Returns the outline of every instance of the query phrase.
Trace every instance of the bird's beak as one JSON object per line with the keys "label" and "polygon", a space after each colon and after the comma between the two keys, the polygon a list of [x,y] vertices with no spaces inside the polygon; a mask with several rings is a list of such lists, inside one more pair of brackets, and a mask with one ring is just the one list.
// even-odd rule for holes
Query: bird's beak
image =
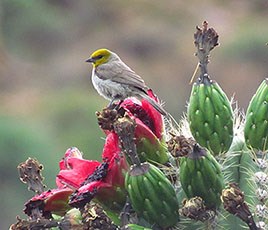
{"label": "bird's beak", "polygon": [[92,58],[90,58],[86,60],[86,62],[93,63],[96,61]]}

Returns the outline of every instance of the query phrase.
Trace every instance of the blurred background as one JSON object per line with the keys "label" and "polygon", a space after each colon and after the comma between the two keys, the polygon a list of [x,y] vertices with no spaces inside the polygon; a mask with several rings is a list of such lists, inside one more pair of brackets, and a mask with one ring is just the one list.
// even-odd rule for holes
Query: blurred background
{"label": "blurred background", "polygon": [[210,76],[217,81],[225,91],[229,98],[234,96],[242,110],[246,109],[249,101],[260,83],[267,76],[268,56],[268,35],[267,16],[268,0],[206,1],[190,0],[186,1],[158,0],[151,1],[145,0],[130,1],[120,0],[108,1],[101,0],[81,1],[61,0],[57,1],[49,0],[38,1],[30,0],[1,0],[0,5],[0,179],[1,183],[0,196],[2,209],[0,213],[0,229],[7,229],[9,225],[15,222],[16,215],[23,217],[23,203],[33,195],[19,180],[16,166],[29,157],[37,158],[44,166],[45,182],[49,188],[55,187],[55,176],[58,171],[58,163],[67,148],[76,145],[84,154],[85,158],[99,160],[104,142],[104,135],[97,126],[95,111],[100,110],[108,103],[94,91],[90,78],[92,66],[84,62],[94,50],[105,47],[115,51],[133,69],[143,77],[145,81],[165,103],[165,107],[178,121],[185,111],[191,88],[189,82],[197,63],[197,59],[194,55],[193,35],[196,25],[201,25],[205,19],[219,34],[220,46],[213,50],[209,67]]}

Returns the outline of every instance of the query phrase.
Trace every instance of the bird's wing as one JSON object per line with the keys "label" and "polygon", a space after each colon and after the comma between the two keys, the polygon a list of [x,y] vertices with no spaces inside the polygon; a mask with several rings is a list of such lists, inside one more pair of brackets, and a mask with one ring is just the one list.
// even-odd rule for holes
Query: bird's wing
{"label": "bird's wing", "polygon": [[136,88],[141,88],[139,89],[145,90],[148,88],[142,78],[138,75],[131,69],[125,64],[122,62],[113,62],[112,64],[110,63],[104,64],[97,67],[95,71],[98,77],[104,80],[111,79],[115,82],[132,86]]}

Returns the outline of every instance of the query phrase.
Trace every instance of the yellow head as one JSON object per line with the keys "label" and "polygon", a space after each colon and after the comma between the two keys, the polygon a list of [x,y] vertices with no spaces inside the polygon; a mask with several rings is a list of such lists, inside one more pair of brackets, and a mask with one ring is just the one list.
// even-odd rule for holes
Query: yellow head
{"label": "yellow head", "polygon": [[92,63],[94,67],[96,67],[107,62],[108,62],[111,57],[113,53],[107,49],[99,49],[97,50],[91,54],[90,58],[85,61],[88,62]]}

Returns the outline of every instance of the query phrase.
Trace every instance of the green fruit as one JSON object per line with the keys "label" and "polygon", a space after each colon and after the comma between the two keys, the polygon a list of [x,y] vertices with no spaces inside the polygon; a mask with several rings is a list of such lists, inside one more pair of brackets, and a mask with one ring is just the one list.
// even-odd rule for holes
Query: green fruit
{"label": "green fruit", "polygon": [[224,187],[224,181],[220,166],[213,156],[206,149],[202,148],[196,144],[193,148],[193,151],[185,157],[182,157],[180,163],[180,177],[182,188],[189,199],[196,196],[200,197],[204,200],[206,207],[211,208],[216,208],[220,206],[221,202],[220,198],[221,192]]}
{"label": "green fruit", "polygon": [[252,98],[249,104],[246,114],[246,118],[244,132],[246,143],[249,148],[253,148],[255,149],[264,151],[268,149],[268,79],[265,79],[261,84]]}
{"label": "green fruit", "polygon": [[131,167],[130,171],[126,174],[125,181],[125,186],[129,196],[132,205],[137,214],[142,217],[147,221],[152,224],[156,224],[164,228],[169,227],[174,225],[178,222],[179,218],[178,211],[179,207],[174,188],[170,182],[163,173],[162,171],[155,166],[149,163],[143,163],[140,165],[135,165]]}
{"label": "green fruit", "polygon": [[196,140],[201,146],[205,147],[211,151],[213,155],[217,155],[222,152],[226,152],[229,148],[232,142],[233,136],[233,112],[231,107],[230,102],[225,94],[218,84],[214,81],[210,80],[209,75],[204,75],[200,80],[193,85],[188,108],[188,119],[190,127],[192,134]]}

